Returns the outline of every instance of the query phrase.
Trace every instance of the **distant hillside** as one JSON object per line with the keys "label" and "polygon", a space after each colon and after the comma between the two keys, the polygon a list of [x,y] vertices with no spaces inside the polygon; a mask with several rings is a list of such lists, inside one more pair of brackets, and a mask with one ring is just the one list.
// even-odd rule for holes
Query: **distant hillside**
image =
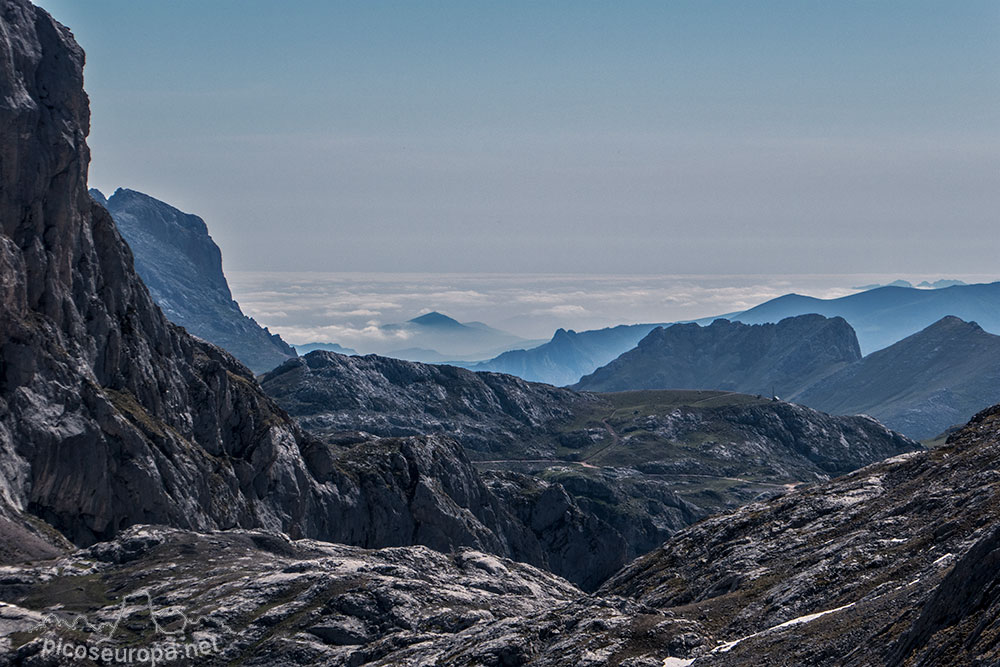
{"label": "distant hillside", "polygon": [[863,355],[886,347],[925,328],[944,317],[951,315],[965,320],[978,322],[985,330],[1000,334],[1000,282],[986,284],[958,285],[936,289],[922,289],[887,286],[835,299],[826,300],[795,294],[784,295],[729,318],[749,324],[777,322],[785,318],[804,314],[815,313],[829,317],[842,317],[849,322],[856,332]]}
{"label": "distant hillside", "polygon": [[136,269],[158,306],[171,321],[184,327],[192,334],[226,349],[256,373],[268,370],[297,355],[278,335],[271,333],[241,311],[238,303],[234,301],[222,269],[221,251],[210,237],[206,223],[197,216],[184,213],[165,203],[142,193],[120,188],[107,200],[98,190],[91,190],[91,196],[106,207],[133,253]]}
{"label": "distant hillside", "polygon": [[490,360],[468,366],[471,370],[508,373],[530,381],[544,382],[558,386],[568,385],[576,382],[583,376],[606,364],[632,348],[658,324],[637,324],[580,332],[560,328],[549,342],[534,348],[508,351]]}
{"label": "distant hillside", "polygon": [[856,336],[843,318],[830,319],[817,315],[806,315],[785,319],[777,324],[751,325],[720,319],[707,326],[679,324],[653,330],[637,346],[609,364],[584,377],[573,389],[606,392],[642,389],[711,389],[770,395],[772,391],[783,397],[793,396],[818,380],[861,358]]}
{"label": "distant hillside", "polygon": [[977,412],[1000,401],[1000,337],[986,332],[975,323],[965,322],[955,317],[946,317],[927,328],[893,345],[878,351],[826,378],[796,397],[797,402],[834,414],[870,414],[891,428],[918,440],[934,437],[954,425],[964,423]]}

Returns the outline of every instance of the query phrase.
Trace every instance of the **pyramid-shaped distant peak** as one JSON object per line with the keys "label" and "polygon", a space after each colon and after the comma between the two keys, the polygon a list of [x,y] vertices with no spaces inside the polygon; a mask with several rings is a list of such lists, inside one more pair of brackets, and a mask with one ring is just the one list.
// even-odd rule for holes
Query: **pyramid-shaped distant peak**
{"label": "pyramid-shaped distant peak", "polygon": [[967,321],[952,315],[948,315],[930,325],[916,335],[931,333],[940,333],[964,331],[973,332],[982,331],[982,328],[975,321]]}
{"label": "pyramid-shaped distant peak", "polygon": [[447,327],[459,327],[463,326],[460,322],[437,311],[433,311],[409,320],[412,323],[424,326]]}

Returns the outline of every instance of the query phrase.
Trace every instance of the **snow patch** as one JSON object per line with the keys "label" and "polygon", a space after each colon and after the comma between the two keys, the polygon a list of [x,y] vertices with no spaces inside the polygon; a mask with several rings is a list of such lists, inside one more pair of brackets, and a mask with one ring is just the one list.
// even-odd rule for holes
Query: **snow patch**
{"label": "snow patch", "polygon": [[932,564],[932,566],[936,566],[944,563],[953,559],[955,554],[948,553],[935,560]]}
{"label": "snow patch", "polygon": [[663,660],[662,667],[687,667],[693,663],[695,659],[683,659],[672,657],[668,657]]}
{"label": "snow patch", "polygon": [[888,458],[882,461],[882,463],[887,464],[891,464],[900,463],[924,452],[920,450],[914,451],[905,453]]}
{"label": "snow patch", "polygon": [[779,631],[786,628],[807,623],[829,614],[838,612],[854,606],[854,602],[849,604],[833,609],[802,616],[790,620],[753,634],[721,645],[713,649],[712,653],[726,653],[743,641],[775,631]]}

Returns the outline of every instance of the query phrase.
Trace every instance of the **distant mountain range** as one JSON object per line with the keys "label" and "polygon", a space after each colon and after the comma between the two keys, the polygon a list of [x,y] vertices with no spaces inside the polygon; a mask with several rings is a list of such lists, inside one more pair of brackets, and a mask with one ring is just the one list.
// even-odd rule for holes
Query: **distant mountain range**
{"label": "distant mountain range", "polygon": [[1000,336],[988,333],[976,324],[948,316],[923,330],[844,368],[810,387],[794,398],[797,402],[834,414],[870,414],[891,428],[917,439],[926,439],[939,435],[950,427],[964,423],[981,409],[1000,402]]}
{"label": "distant mountain range", "polygon": [[[963,281],[942,279],[931,283],[923,280],[916,288],[906,281],[897,281],[889,286],[868,285],[866,291],[836,299],[822,299],[794,294],[783,295],[748,310],[694,320],[698,324],[707,325],[719,318],[750,324],[776,323],[785,318],[814,313],[830,317],[842,317],[855,329],[862,355],[881,349],[917,332],[949,314],[979,323],[985,330],[1000,334],[1000,283],[966,285]],[[631,349],[648,333],[663,324],[623,325],[606,329],[576,332],[559,329],[549,342],[531,349],[513,350],[479,363],[462,363],[466,368],[510,373],[526,379],[564,386],[572,384]]]}
{"label": "distant mountain range", "polygon": [[835,299],[822,299],[794,294],[782,296],[735,315],[731,319],[750,324],[780,321],[785,318],[803,314],[815,313],[830,317],[843,317],[855,329],[863,355],[886,347],[923,329],[944,317],[951,315],[965,320],[978,322],[985,330],[1000,334],[1000,282],[986,284],[960,285],[931,290],[902,287],[882,287]]}
{"label": "distant mountain range", "polygon": [[968,420],[975,412],[1000,401],[1000,336],[985,332],[979,325],[950,316],[890,346],[861,358],[855,333],[843,318],[826,318],[820,315],[804,315],[783,319],[777,324],[746,324],[719,319],[707,326],[680,324],[654,329],[633,349],[573,385],[576,390],[607,392],[647,389],[714,389],[766,395],[773,391],[785,399],[830,413],[843,415],[868,414],[909,437],[926,440]]}
{"label": "distant mountain range", "polygon": [[967,285],[964,281],[952,279],[940,279],[933,282],[927,281],[922,281],[916,285],[906,280],[899,279],[886,284],[872,284],[861,286],[857,286],[852,289],[861,290],[868,290],[886,286],[911,288],[912,287],[935,289],[939,289],[959,285]]}
{"label": "distant mountain range", "polygon": [[804,315],[785,319],[776,324],[751,325],[720,319],[705,327],[692,323],[655,328],[637,346],[573,385],[574,389],[592,391],[616,391],[646,389],[710,389],[769,395],[792,396],[819,380],[860,359],[861,355],[856,337],[849,324],[842,318],[828,318],[818,315]]}
{"label": "distant mountain range", "polygon": [[534,348],[508,351],[490,360],[464,366],[472,370],[509,373],[530,381],[544,382],[558,386],[569,385],[632,348],[658,324],[637,324],[580,332],[558,329],[550,341]]}
{"label": "distant mountain range", "polygon": [[206,224],[200,217],[185,213],[148,195],[120,187],[109,199],[96,189],[90,190],[91,197],[109,211],[119,231],[132,250],[136,269],[156,303],[171,321],[184,327],[191,333],[227,350],[256,373],[267,371],[297,354],[277,335],[271,333],[242,312],[238,303],[234,300],[223,272],[221,251],[211,238]]}

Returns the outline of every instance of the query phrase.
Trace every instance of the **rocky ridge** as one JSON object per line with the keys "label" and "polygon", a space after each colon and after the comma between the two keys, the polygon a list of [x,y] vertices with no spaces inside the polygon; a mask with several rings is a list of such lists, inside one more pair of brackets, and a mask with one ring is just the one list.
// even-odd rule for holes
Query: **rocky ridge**
{"label": "rocky ridge", "polygon": [[458,438],[470,452],[484,457],[493,453],[519,451],[526,456],[536,455],[527,444],[536,439],[539,431],[570,420],[579,404],[594,403],[594,398],[498,373],[476,373],[448,365],[432,365],[373,355],[348,356],[326,351],[316,351],[288,362],[261,377],[261,383],[268,394],[310,431],[319,435],[352,429],[363,430],[382,436],[401,436],[431,433],[446,433]]}
{"label": "rocky ridge", "polygon": [[655,324],[621,325],[605,329],[576,332],[572,330],[558,329],[550,341],[529,349],[510,350],[488,360],[465,366],[473,370],[506,373],[534,382],[542,382],[558,386],[570,385],[579,381],[581,377],[610,362],[623,353],[633,348],[642,338],[659,325]]}
{"label": "rocky ridge", "polygon": [[540,562],[589,591],[620,566],[660,544],[676,531],[709,514],[725,510],[796,484],[825,480],[877,460],[917,448],[916,443],[891,432],[867,417],[833,417],[784,402],[719,392],[629,392],[611,395],[585,394],[524,381],[512,376],[404,361],[372,355],[351,357],[318,351],[286,363],[262,377],[263,388],[313,435],[336,442],[347,429],[360,429],[380,437],[430,433],[454,437],[469,454],[488,488],[531,534],[545,556]]}

